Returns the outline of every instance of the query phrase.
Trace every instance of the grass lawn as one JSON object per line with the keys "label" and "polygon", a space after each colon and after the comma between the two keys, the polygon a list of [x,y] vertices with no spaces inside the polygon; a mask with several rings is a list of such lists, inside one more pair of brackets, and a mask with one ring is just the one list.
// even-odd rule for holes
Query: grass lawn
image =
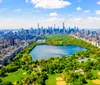
{"label": "grass lawn", "polygon": [[98,72],[100,72],[99,70],[92,70],[93,75],[98,77],[100,80],[100,75],[98,75]]}
{"label": "grass lawn", "polygon": [[84,85],[97,85],[99,84],[92,83],[92,80],[87,80],[88,83]]}
{"label": "grass lawn", "polygon": [[56,85],[56,79],[57,77],[61,77],[61,74],[55,74],[53,75],[49,75],[48,81],[47,79],[46,81],[46,85]]}
{"label": "grass lawn", "polygon": [[26,76],[25,72],[27,72],[21,69],[20,69],[17,71],[12,73],[8,73],[8,76],[7,76],[3,78],[0,78],[4,81],[9,81],[13,83],[16,81],[22,80],[20,79]]}
{"label": "grass lawn", "polygon": [[[98,75],[98,72],[100,72],[99,70],[92,70],[92,72],[94,76],[99,78],[100,80],[100,75]],[[93,84],[92,80],[87,80],[88,84],[84,84],[87,85],[99,85],[94,83]]]}

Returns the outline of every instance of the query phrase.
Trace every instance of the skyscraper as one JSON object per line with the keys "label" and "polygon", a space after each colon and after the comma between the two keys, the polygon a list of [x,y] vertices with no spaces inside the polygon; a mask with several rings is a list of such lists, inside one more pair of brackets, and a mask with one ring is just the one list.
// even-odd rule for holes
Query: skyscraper
{"label": "skyscraper", "polygon": [[39,28],[39,22],[38,24],[38,30]]}
{"label": "skyscraper", "polygon": [[63,29],[63,33],[65,33],[65,25],[63,21],[63,27],[62,25]]}
{"label": "skyscraper", "polygon": [[65,25],[63,21],[63,29],[65,29]]}
{"label": "skyscraper", "polygon": [[15,42],[14,43],[14,38],[10,38],[10,45],[13,46],[14,46]]}

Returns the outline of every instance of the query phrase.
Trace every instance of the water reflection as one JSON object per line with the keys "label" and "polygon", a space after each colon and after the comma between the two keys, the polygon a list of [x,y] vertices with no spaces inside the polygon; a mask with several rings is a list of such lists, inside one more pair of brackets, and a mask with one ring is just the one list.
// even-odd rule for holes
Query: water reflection
{"label": "water reflection", "polygon": [[44,45],[37,45],[30,53],[32,57],[33,60],[40,59],[42,59],[51,57],[60,56],[58,57],[64,56],[68,56],[74,54],[76,52],[83,51],[81,50],[85,50],[87,49],[77,46],[58,46]]}

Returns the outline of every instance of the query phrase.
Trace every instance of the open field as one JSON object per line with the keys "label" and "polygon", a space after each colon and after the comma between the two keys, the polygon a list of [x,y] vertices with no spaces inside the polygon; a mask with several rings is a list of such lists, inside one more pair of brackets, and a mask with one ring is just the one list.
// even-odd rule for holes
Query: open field
{"label": "open field", "polygon": [[98,85],[94,83],[91,81],[91,80],[87,80],[88,83],[84,85]]}
{"label": "open field", "polygon": [[99,70],[92,70],[93,75],[96,77],[100,78],[100,75],[97,74],[100,72]]}
{"label": "open field", "polygon": [[9,75],[1,79],[4,81],[9,81],[13,83],[16,81],[22,80],[20,79],[26,76],[25,71],[21,69],[18,70],[18,71],[11,73],[6,74]]}
{"label": "open field", "polygon": [[48,81],[47,79],[46,81],[46,85],[56,85],[56,79],[57,77],[61,77],[61,74],[56,74],[54,75],[49,75]]}
{"label": "open field", "polygon": [[[87,80],[88,83],[84,85],[100,85],[100,84],[96,84],[95,82],[99,82],[95,80],[97,79],[93,80]],[[99,70],[92,70],[93,75],[96,77],[100,78],[100,75],[97,74],[100,72]]]}

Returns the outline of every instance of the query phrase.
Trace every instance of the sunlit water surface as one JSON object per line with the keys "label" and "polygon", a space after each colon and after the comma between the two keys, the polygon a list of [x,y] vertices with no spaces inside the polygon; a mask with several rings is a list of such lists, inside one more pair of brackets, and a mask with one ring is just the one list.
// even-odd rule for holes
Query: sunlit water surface
{"label": "sunlit water surface", "polygon": [[75,53],[75,52],[79,52],[84,50],[84,51],[87,49],[77,46],[59,46],[45,45],[38,45],[34,48],[33,49],[30,53],[32,57],[33,60],[43,59],[53,57],[57,57],[57,56],[61,57],[62,56],[69,56]]}

